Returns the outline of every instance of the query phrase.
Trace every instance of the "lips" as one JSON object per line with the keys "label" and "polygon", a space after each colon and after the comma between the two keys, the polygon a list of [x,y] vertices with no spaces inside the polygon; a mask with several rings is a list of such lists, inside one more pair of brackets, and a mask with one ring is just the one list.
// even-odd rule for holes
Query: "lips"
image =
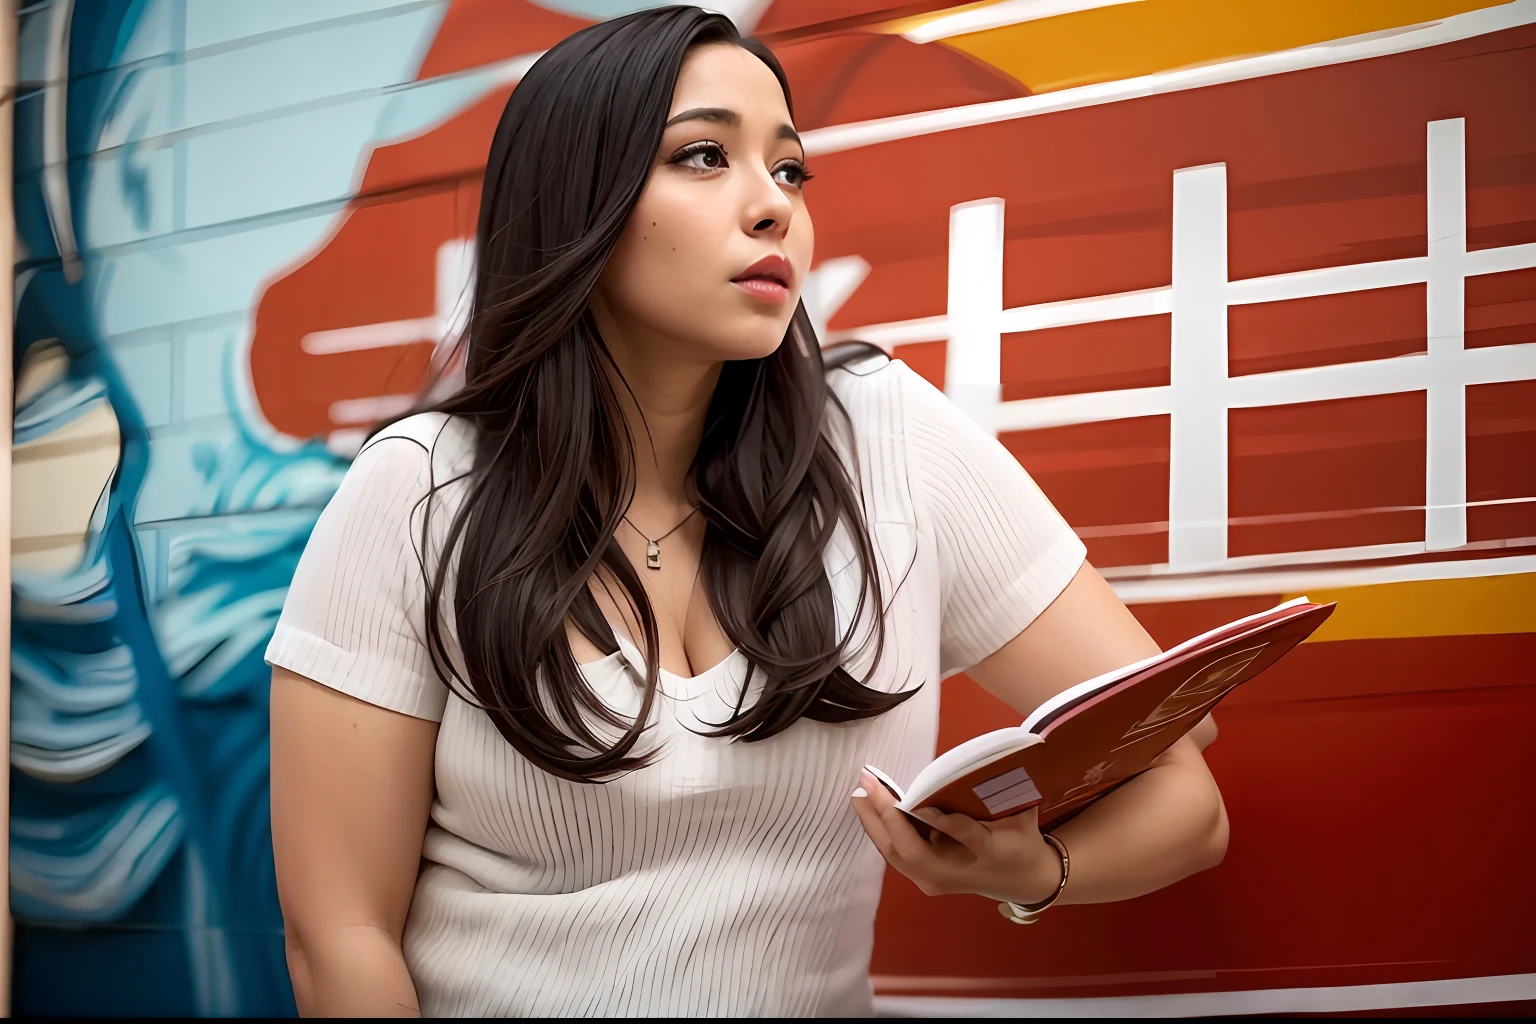
{"label": "lips", "polygon": [[774,254],[762,258],[732,279],[733,283],[755,297],[772,301],[781,301],[787,297],[794,278],[793,267],[789,260],[781,255]]}

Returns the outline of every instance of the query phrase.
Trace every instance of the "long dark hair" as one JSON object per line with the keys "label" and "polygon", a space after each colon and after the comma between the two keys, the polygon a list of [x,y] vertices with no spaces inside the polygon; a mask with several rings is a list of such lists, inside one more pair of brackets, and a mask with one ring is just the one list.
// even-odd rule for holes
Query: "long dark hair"
{"label": "long dark hair", "polygon": [[[670,7],[615,19],[575,33],[540,58],[516,87],[500,119],[489,153],[478,230],[476,272],[461,388],[430,406],[475,425],[474,459],[442,550],[456,554],[427,564],[426,638],[437,668],[488,715],[508,742],[534,765],[568,780],[597,782],[644,765],[656,752],[636,750],[657,694],[660,651],[656,621],[638,574],[612,537],[634,494],[633,445],[609,371],[617,371],[589,310],[589,297],[648,180],[683,59],[691,47],[716,41],[741,45],[764,61],[790,96],[781,66],[764,46],[741,38],[727,17],[690,7]],[[716,620],[765,683],[750,707],[742,702],[712,734],[752,741],[774,736],[801,718],[841,723],[879,715],[910,695],[866,687],[842,666],[854,652],[884,648],[882,592],[858,491],[834,448],[831,408],[839,411],[809,319],[801,305],[777,351],[763,358],[727,362],[720,375],[687,485],[706,522],[700,576]],[[564,626],[567,619],[600,650],[613,653],[618,641],[588,587],[599,567],[613,578],[639,625],[647,668],[640,710],[633,720],[619,716],[594,693],[578,670]],[[841,637],[823,554],[839,522],[853,541],[861,575],[861,600]],[[466,678],[460,679],[445,645],[443,602],[449,588]]]}

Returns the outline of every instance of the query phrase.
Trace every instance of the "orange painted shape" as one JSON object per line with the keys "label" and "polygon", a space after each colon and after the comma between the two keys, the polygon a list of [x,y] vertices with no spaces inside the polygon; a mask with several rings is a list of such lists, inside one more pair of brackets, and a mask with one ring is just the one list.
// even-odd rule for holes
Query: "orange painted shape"
{"label": "orange painted shape", "polygon": [[1167,385],[1170,381],[1170,315],[1162,314],[1004,335],[1001,340],[1002,397],[1006,401],[1068,394]]}
{"label": "orange painted shape", "polygon": [[774,42],[783,39],[863,27],[867,28],[882,27],[894,19],[910,19],[957,6],[949,0],[918,0],[904,4],[890,0],[773,0],[753,28],[754,34]]}
{"label": "orange painted shape", "polygon": [[1425,285],[1414,285],[1229,307],[1229,371],[1232,376],[1393,357],[1426,351]]}
{"label": "orange painted shape", "polygon": [[452,73],[547,49],[569,35],[593,22],[564,14],[528,0],[452,0],[419,72],[419,80]]}
{"label": "orange painted shape", "polygon": [[953,50],[917,45],[899,36],[848,33],[777,45],[775,49],[791,85],[796,126],[800,131],[831,125],[1029,95],[1028,89],[996,69]]}
{"label": "orange painted shape", "polygon": [[1321,43],[1346,37],[1394,29],[1498,5],[1502,0],[1246,0],[1141,0],[947,38],[941,44],[962,50],[1003,70],[1038,93],[1121,79]]}
{"label": "orange painted shape", "polygon": [[1161,563],[1166,561],[1169,472],[1169,417],[1151,416],[1003,434],[998,438],[1027,470],[1086,543],[1090,561],[1099,566]]}
{"label": "orange painted shape", "polygon": [[[1482,104],[1459,104],[1446,107],[1442,116],[1465,116],[1467,120],[1467,249],[1478,250],[1536,241],[1536,154],[1536,132],[1518,129],[1512,130],[1484,122]],[[1488,75],[1503,78],[1512,101],[1527,100],[1532,94],[1532,83],[1536,78],[1536,61],[1531,60],[1529,47],[1522,45],[1507,51],[1493,49],[1478,58]],[[1528,111],[1534,106],[1526,101],[1524,109]]]}
{"label": "orange painted shape", "polygon": [[1419,540],[1423,538],[1425,483],[1425,400],[1422,391],[1234,411],[1229,412],[1229,551],[1233,556],[1269,552],[1316,549]]}
{"label": "orange painted shape", "polygon": [[1467,494],[1469,502],[1502,502],[1498,504],[1474,505],[1468,509],[1468,535],[1470,541],[1536,538],[1536,381],[1515,381],[1466,387],[1467,443]]}
{"label": "orange painted shape", "polygon": [[303,337],[314,332],[388,322],[430,319],[436,313],[436,256],[439,245],[472,232],[474,190],[465,195],[451,186],[444,190],[353,207],[317,254],[269,286],[258,303],[250,354],[251,383],[263,415],[278,430],[301,439],[325,434],[339,427],[360,427],[368,424],[333,420],[332,409],[337,402],[413,392],[423,383],[434,342],[427,336],[416,342],[330,354],[314,354],[304,351]]}
{"label": "orange painted shape", "polygon": [[1338,602],[1330,618],[1305,642],[1312,643],[1350,640],[1442,636],[1467,636],[1509,633],[1536,633],[1536,574],[1514,574],[1454,579],[1411,581],[1350,588],[1310,591],[1305,595],[1286,595],[1285,599],[1303,596],[1317,602]]}
{"label": "orange painted shape", "polygon": [[1536,342],[1536,267],[1521,270],[1468,277],[1465,283],[1465,346],[1471,348]]}
{"label": "orange painted shape", "polygon": [[947,343],[942,341],[909,344],[895,347],[892,356],[903,361],[913,370],[942,392],[945,385],[945,364],[947,352]]}
{"label": "orange painted shape", "polygon": [[423,135],[375,149],[370,157],[359,192],[361,198],[457,179],[472,187],[478,196],[493,133],[511,92],[511,86],[495,90]]}
{"label": "orange painted shape", "polygon": [[[820,233],[821,225],[846,225],[855,220],[863,222],[836,246],[824,246],[818,233],[818,251],[832,255],[861,254],[872,266],[868,277],[830,320],[828,326],[835,330],[863,325],[943,314],[946,302],[946,262],[943,239],[947,210],[936,231],[930,226],[894,213],[872,215],[865,202],[860,210],[844,210],[814,192],[811,209]],[[901,259],[903,251],[916,258]],[[820,158],[815,165],[818,169],[826,158]]]}

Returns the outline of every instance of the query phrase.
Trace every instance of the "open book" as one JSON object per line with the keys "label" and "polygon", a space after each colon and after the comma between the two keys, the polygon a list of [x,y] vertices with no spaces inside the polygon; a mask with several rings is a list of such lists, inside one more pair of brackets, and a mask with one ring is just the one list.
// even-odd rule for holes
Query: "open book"
{"label": "open book", "polygon": [[[898,807],[907,813],[927,805],[989,822],[1038,806],[1041,829],[1056,824],[1149,766],[1232,689],[1259,674],[1313,632],[1332,612],[1334,604],[1318,605],[1299,598],[1203,633],[1161,654],[1075,685],[1045,702],[1020,725],[976,737],[943,753],[920,772],[905,791],[871,765],[870,772],[898,798]],[[926,835],[928,826],[913,818]]]}

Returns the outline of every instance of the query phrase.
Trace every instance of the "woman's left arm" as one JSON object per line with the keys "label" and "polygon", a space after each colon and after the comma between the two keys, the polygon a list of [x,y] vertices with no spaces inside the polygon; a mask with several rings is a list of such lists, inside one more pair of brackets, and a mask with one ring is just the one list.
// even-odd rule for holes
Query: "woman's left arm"
{"label": "woman's left arm", "polygon": [[[1145,771],[1052,832],[1070,852],[1070,877],[1060,903],[1095,903],[1127,899],[1156,890],[1221,862],[1229,829],[1221,795],[1193,737],[1187,734]],[[922,839],[882,787],[866,776],[853,803],[867,832],[889,862],[930,894],[972,892],[1020,903],[1035,903],[1054,893],[1061,879],[1059,855],[1039,834],[1035,809],[992,824],[929,810],[922,814],[938,831],[931,841]],[[980,685],[1024,714],[1074,684],[1157,653],[1159,648],[1096,571],[1085,563],[1062,593],[1020,635],[967,671]],[[1214,737],[1214,723],[1204,723],[1204,732]]]}

